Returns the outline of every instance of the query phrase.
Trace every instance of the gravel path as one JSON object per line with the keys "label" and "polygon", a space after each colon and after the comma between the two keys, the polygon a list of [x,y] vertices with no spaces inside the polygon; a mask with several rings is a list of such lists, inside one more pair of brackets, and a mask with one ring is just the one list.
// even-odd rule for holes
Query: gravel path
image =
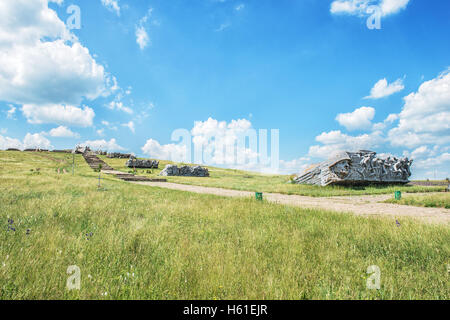
{"label": "gravel path", "polygon": [[[394,218],[410,217],[419,219],[425,222],[431,223],[450,224],[450,209],[438,208],[426,208],[384,203],[379,202],[390,198],[394,195],[343,196],[335,197],[313,197],[294,195],[287,195],[275,193],[264,193],[263,195],[265,200],[276,203],[296,206],[304,208],[317,208],[342,212],[350,212],[358,215],[367,216],[390,216]],[[210,187],[206,187],[163,182],[132,182],[138,184],[184,191],[205,194],[211,194],[229,197],[255,197],[255,192],[234,190]]]}

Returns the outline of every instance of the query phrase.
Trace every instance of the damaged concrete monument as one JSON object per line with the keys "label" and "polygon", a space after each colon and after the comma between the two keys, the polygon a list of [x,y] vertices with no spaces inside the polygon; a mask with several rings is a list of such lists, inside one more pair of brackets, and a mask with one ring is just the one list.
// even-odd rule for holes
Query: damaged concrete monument
{"label": "damaged concrete monument", "polygon": [[126,166],[130,168],[137,168],[154,169],[158,169],[159,163],[159,161],[153,160],[140,160],[132,156],[131,156],[129,160],[126,162]]}
{"label": "damaged concrete monument", "polygon": [[186,176],[203,177],[207,177],[209,176],[209,172],[207,168],[204,168],[200,166],[196,166],[192,167],[188,166],[182,166],[179,168],[175,165],[168,164],[161,172],[160,175],[163,176]]}
{"label": "damaged concrete monument", "polygon": [[406,158],[398,158],[394,157],[380,158],[376,156],[376,152],[365,150],[361,150],[357,152],[340,152],[324,162],[314,165],[307,169],[301,174],[294,178],[294,183],[301,184],[308,184],[324,186],[331,185],[365,185],[373,183],[386,184],[405,184],[409,182],[408,178],[411,176],[410,168],[413,161]]}

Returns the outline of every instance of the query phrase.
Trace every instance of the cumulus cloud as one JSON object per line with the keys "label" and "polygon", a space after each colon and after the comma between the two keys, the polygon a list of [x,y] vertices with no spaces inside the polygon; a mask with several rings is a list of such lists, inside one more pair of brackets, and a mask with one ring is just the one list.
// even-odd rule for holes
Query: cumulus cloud
{"label": "cumulus cloud", "polygon": [[95,114],[92,108],[85,106],[81,108],[68,105],[42,105],[38,106],[29,104],[25,104],[22,108],[22,112],[27,119],[29,123],[35,124],[52,123],[84,127],[92,126]]}
{"label": "cumulus cloud", "polygon": [[171,144],[162,145],[157,141],[152,139],[148,139],[143,147],[141,148],[142,152],[152,158],[159,159],[170,160],[178,162],[184,161],[186,155],[187,149],[185,145]]}
{"label": "cumulus cloud", "polygon": [[28,148],[32,149],[36,148],[45,149],[49,149],[53,148],[49,140],[42,135],[43,134],[37,133],[33,134],[27,133],[27,134],[24,139],[23,146],[24,149],[28,149]]}
{"label": "cumulus cloud", "polygon": [[347,135],[338,130],[336,131],[324,132],[315,138],[317,141],[323,144],[321,145],[310,146],[308,156],[325,159],[339,151],[356,151],[364,149],[375,149],[384,142],[384,139],[381,131],[375,131],[369,134],[364,134],[356,136]]}
{"label": "cumulus cloud", "polygon": [[402,79],[398,79],[394,82],[390,84],[389,85],[386,79],[387,78],[385,78],[378,81],[371,90],[371,92],[369,96],[364,97],[364,99],[378,99],[389,96],[404,89],[403,81]]}
{"label": "cumulus cloud", "polygon": [[[90,53],[67,28],[64,22],[60,20],[55,11],[49,8],[47,0],[2,0],[0,4],[0,100],[32,106],[36,113],[41,113],[37,109],[46,108],[50,105],[64,105],[77,106],[85,99],[92,100],[109,93],[110,76],[105,71],[104,67],[96,62]],[[47,121],[52,123],[51,114],[47,114]],[[59,111],[72,111],[71,107]],[[56,0],[52,2],[62,3]]]}
{"label": "cumulus cloud", "polygon": [[105,89],[106,74],[103,66],[97,64],[90,54],[88,49],[82,46],[66,27],[53,10],[49,8],[46,0],[25,1],[3,0],[0,6],[0,99],[20,104],[29,103],[37,104],[48,103],[58,103],[79,104],[83,98],[93,99],[102,94]]}
{"label": "cumulus cloud", "polygon": [[368,14],[367,10],[370,6],[375,5],[380,7],[382,15],[386,16],[394,14],[406,8],[410,0],[336,0],[331,3],[330,12],[333,14],[344,14],[362,16]]}
{"label": "cumulus cloud", "polygon": [[3,135],[0,135],[0,150],[5,150],[9,148],[23,149],[23,145],[21,141],[20,140],[8,137],[4,137]]}
{"label": "cumulus cloud", "polygon": [[117,144],[116,139],[113,138],[108,141],[104,140],[105,139],[99,140],[88,140],[81,144],[81,146],[87,146],[94,150],[95,150],[118,151],[125,150],[124,148]]}
{"label": "cumulus cloud", "polygon": [[343,126],[349,130],[366,129],[371,127],[371,121],[374,117],[375,113],[375,109],[371,107],[362,107],[357,109],[350,113],[346,113],[338,114],[336,118],[339,124]]}
{"label": "cumulus cloud", "polygon": [[433,79],[425,82],[421,84],[417,92],[413,92],[404,98],[404,105],[402,110],[398,116],[399,121],[397,126],[389,131],[388,135],[392,145],[397,146],[405,146],[409,148],[413,148],[422,145],[432,144],[441,145],[446,145],[450,144],[450,71],[448,70]]}
{"label": "cumulus cloud", "polygon": [[275,172],[268,170],[269,173],[291,174],[297,174],[302,172],[308,167],[311,165],[311,159],[308,157],[301,157],[290,161],[280,160],[280,165],[279,169]]}
{"label": "cumulus cloud", "polygon": [[79,136],[79,134],[72,131],[68,128],[64,126],[59,126],[59,127],[51,129],[48,134],[52,137],[67,138],[78,138]]}
{"label": "cumulus cloud", "polygon": [[27,133],[23,140],[23,142],[18,139],[7,137],[0,135],[0,150],[5,150],[9,148],[13,148],[22,150],[25,149],[34,149],[38,148],[43,149],[50,149],[53,147],[50,142],[44,135],[44,133],[34,133],[36,134]]}
{"label": "cumulus cloud", "polygon": [[[188,143],[162,145],[157,141],[149,139],[141,150],[146,154],[152,157],[163,159],[171,159],[175,161],[193,161],[195,163],[222,166],[232,168],[247,170],[264,171],[268,169],[270,157],[267,154],[267,149],[264,153],[258,149],[257,138],[257,132],[253,130],[251,122],[246,119],[233,120],[229,122],[209,118],[207,121],[195,121],[194,126],[190,132],[184,131],[189,137]],[[277,155],[275,151],[277,148],[274,144],[273,148],[274,162]],[[191,160],[191,151],[194,155],[193,159]]]}
{"label": "cumulus cloud", "polygon": [[118,17],[119,15],[120,17],[120,7],[118,3],[120,1],[116,0],[101,0],[102,5],[106,7],[109,10],[116,13]]}

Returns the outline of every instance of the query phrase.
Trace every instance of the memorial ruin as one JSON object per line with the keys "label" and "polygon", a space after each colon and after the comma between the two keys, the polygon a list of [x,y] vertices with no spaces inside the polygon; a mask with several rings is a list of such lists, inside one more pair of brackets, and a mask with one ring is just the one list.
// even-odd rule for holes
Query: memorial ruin
{"label": "memorial ruin", "polygon": [[413,161],[406,158],[398,158],[390,156],[386,158],[381,158],[376,156],[376,152],[365,150],[361,150],[357,152],[340,152],[326,161],[312,166],[293,179],[294,183],[301,184],[308,184],[324,186],[331,185],[365,185],[373,183],[386,184],[405,184],[409,182],[408,178],[412,175],[410,169]]}

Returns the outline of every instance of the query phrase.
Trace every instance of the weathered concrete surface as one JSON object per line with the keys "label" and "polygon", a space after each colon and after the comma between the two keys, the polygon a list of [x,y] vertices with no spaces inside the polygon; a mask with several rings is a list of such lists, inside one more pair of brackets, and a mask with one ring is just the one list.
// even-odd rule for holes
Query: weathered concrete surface
{"label": "weathered concrete surface", "polygon": [[163,176],[188,176],[203,177],[207,177],[209,176],[209,172],[207,168],[204,168],[200,166],[196,166],[192,167],[188,166],[182,166],[179,168],[175,165],[168,164],[161,172],[160,175]]}
{"label": "weathered concrete surface", "polygon": [[392,183],[409,183],[408,179],[411,175],[410,167],[413,161],[406,158],[387,157],[385,159],[377,157],[374,151],[361,150],[357,152],[341,152],[327,160],[321,163],[308,168],[305,172],[294,178],[294,182],[300,184],[311,184],[324,186],[332,184],[349,184],[356,185],[360,184],[377,183],[389,184]]}
{"label": "weathered concrete surface", "polygon": [[133,157],[132,157],[126,162],[126,166],[130,168],[137,168],[158,169],[159,163],[159,161],[153,160],[140,160]]}
{"label": "weathered concrete surface", "polygon": [[107,153],[106,156],[108,158],[112,158],[127,159],[133,156],[132,154],[125,154],[117,152],[109,152],[111,153]]}

